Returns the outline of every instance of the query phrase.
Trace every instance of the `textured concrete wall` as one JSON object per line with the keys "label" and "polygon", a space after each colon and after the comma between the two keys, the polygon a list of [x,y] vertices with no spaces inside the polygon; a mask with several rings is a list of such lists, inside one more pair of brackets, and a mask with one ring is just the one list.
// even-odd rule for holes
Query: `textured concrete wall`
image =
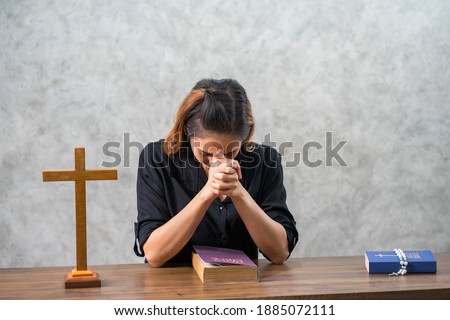
{"label": "textured concrete wall", "polygon": [[[303,163],[285,169],[285,180],[291,209],[297,219],[301,240],[292,256],[361,255],[365,249],[426,248],[437,252],[450,251],[450,187],[450,4],[445,1],[160,1],[4,1],[0,1],[0,267],[71,265],[75,263],[73,183],[42,183],[41,169],[73,168],[73,146],[86,146],[86,167],[95,168],[112,159],[101,152],[106,141],[120,141],[119,154],[131,163],[118,165],[119,181],[88,182],[88,263],[93,264],[138,262],[143,260],[134,256],[132,224],[136,217],[135,188],[138,148],[124,149],[124,136],[143,144],[163,137],[169,130],[177,106],[197,80],[206,77],[234,77],[245,87],[252,102],[257,122],[255,140],[261,142],[269,132],[272,142],[292,142],[292,147],[285,150],[285,161],[291,163],[307,142],[316,141],[325,146],[325,132],[333,132],[333,145],[347,140],[339,153],[349,166],[341,168],[334,159],[333,166],[308,167]],[[325,149],[310,152],[310,160],[325,159]]]}

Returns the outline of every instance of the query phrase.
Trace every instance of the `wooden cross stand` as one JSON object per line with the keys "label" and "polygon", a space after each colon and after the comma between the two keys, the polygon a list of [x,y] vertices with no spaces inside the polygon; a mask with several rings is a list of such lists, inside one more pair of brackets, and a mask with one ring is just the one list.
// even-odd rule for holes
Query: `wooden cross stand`
{"label": "wooden cross stand", "polygon": [[73,288],[100,287],[101,285],[99,274],[88,269],[87,266],[87,248],[86,225],[86,180],[117,180],[117,169],[85,169],[85,150],[82,146],[75,148],[75,170],[42,170],[43,182],[54,181],[75,181],[75,198],[76,220],[76,255],[77,263],[75,268],[65,276],[65,288]]}

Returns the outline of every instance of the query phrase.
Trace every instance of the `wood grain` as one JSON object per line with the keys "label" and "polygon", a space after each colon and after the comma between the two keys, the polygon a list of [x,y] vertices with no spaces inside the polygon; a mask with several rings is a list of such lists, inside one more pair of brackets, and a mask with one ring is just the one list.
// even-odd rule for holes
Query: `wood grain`
{"label": "wood grain", "polygon": [[102,274],[102,288],[64,289],[64,276],[69,267],[22,268],[16,269],[0,269],[0,299],[450,299],[450,254],[436,254],[438,265],[438,274],[411,274],[401,277],[389,277],[383,274],[368,274],[364,266],[364,257],[332,257],[291,259],[282,265],[274,265],[265,260],[259,260],[260,274],[260,282],[248,284],[203,284],[191,266],[184,266],[153,268],[146,264],[130,264],[95,266],[96,271]]}

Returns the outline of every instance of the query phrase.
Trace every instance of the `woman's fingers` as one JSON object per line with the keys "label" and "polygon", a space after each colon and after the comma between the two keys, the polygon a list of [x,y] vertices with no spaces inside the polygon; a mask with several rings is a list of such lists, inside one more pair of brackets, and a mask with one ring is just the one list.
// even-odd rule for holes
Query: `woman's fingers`
{"label": "woman's fingers", "polygon": [[240,166],[239,162],[235,160],[233,160],[232,167],[234,169],[235,169],[238,175],[238,178],[239,180],[242,179],[241,167]]}
{"label": "woman's fingers", "polygon": [[210,183],[211,189],[217,194],[225,194],[230,191],[234,190],[236,187],[236,183],[232,182],[226,183],[225,182],[219,183],[214,181]]}

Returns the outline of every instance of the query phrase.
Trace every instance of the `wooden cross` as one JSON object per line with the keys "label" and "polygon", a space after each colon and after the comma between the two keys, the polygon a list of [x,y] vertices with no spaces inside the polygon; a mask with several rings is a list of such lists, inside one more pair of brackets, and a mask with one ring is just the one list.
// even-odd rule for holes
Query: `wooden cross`
{"label": "wooden cross", "polygon": [[100,279],[98,273],[88,270],[87,265],[87,248],[86,225],[86,180],[117,180],[117,169],[85,169],[85,150],[82,146],[75,148],[75,170],[42,170],[43,182],[54,181],[75,181],[75,198],[76,220],[76,257],[77,261],[76,268],[67,274],[65,278],[65,288],[92,287],[97,287],[101,286]]}

